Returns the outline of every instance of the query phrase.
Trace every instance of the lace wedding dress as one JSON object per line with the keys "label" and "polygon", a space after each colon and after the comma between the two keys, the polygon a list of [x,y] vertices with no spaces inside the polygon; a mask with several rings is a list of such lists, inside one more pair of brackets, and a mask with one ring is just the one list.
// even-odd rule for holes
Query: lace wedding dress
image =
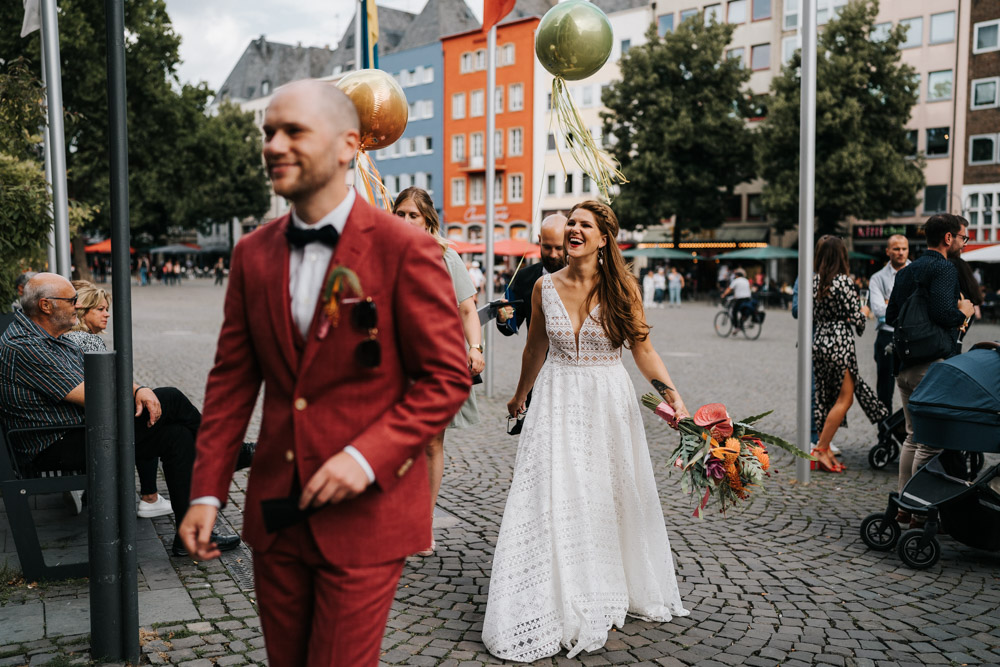
{"label": "lace wedding dress", "polygon": [[513,477],[495,551],[482,639],[488,650],[497,657],[526,663],[568,649],[568,657],[603,647],[612,625],[623,626],[626,614],[659,622],[688,614],[680,600],[669,544],[636,396],[630,379],[621,362],[621,350],[612,347],[596,317],[598,305],[584,321],[577,341],[567,312],[548,274],[542,277],[542,304],[549,341],[548,357],[535,382],[530,408],[519,443]]}

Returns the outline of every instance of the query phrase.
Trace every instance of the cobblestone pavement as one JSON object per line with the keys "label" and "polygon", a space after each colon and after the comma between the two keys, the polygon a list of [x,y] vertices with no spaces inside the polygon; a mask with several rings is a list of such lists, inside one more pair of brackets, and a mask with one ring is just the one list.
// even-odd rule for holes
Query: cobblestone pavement
{"label": "cobblestone pavement", "polygon": [[[813,473],[810,485],[796,485],[792,457],[773,453],[770,485],[746,511],[693,519],[693,498],[683,495],[665,460],[675,440],[666,427],[647,414],[647,432],[683,599],[692,615],[663,624],[632,620],[612,633],[605,648],[571,661],[562,656],[536,662],[541,665],[853,665],[1000,664],[1000,555],[971,550],[944,537],[941,562],[924,572],[906,569],[895,554],[869,551],[858,538],[861,518],[883,508],[895,482],[895,465],[879,472],[868,468],[866,456],[877,434],[856,404],[849,414],[850,426],[836,436],[849,470],[843,475]],[[494,398],[480,397],[481,425],[447,434],[446,471],[439,505],[447,514],[437,531],[438,552],[430,558],[410,559],[404,572],[383,644],[383,664],[462,666],[500,664],[479,641],[493,552],[518,442],[505,434],[504,406],[516,383],[522,340],[496,336],[492,352],[496,387]],[[690,408],[709,402],[724,402],[737,417],[775,409],[761,427],[794,441],[795,323],[786,311],[769,311],[760,340],[721,339],[712,332],[713,306],[691,303],[679,309],[652,310],[653,340]],[[142,652],[152,664],[234,665],[266,662],[254,598],[245,577],[249,554],[237,551],[225,564],[172,560],[203,618],[200,622],[147,629]],[[176,385],[200,405],[221,316],[222,291],[204,280],[173,288],[156,286],[133,290],[136,378],[147,385]],[[86,662],[86,635],[0,647],[0,665]],[[239,530],[245,477],[239,474],[223,520]],[[873,330],[858,341],[862,377],[874,384]],[[48,593],[13,585],[0,596],[2,605],[21,604]],[[976,325],[968,340],[1000,339],[1000,326]],[[53,589],[61,595],[86,595],[86,584],[71,583]],[[154,524],[165,541],[172,535],[172,523],[164,517]],[[638,393],[646,391],[645,382],[627,357]]]}

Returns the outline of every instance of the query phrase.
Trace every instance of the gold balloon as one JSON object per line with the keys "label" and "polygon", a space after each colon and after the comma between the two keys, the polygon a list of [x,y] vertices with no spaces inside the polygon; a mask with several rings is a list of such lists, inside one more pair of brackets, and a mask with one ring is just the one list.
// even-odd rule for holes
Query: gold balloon
{"label": "gold balloon", "polygon": [[553,6],[543,17],[538,27],[535,43],[536,54],[543,67],[556,77],[560,76],[567,80],[578,80],[586,78],[600,70],[610,55],[613,44],[613,31],[609,20],[602,10],[586,0],[570,0]]}
{"label": "gold balloon", "polygon": [[402,136],[408,121],[408,104],[403,90],[394,78],[386,72],[378,69],[363,69],[347,74],[335,84],[352,100],[358,112],[360,124],[360,148],[367,151],[384,148],[394,143]]}

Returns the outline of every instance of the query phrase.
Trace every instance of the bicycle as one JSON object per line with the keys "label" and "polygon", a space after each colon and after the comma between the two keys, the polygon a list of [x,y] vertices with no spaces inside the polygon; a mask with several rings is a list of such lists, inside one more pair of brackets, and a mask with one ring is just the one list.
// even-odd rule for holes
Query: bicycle
{"label": "bicycle", "polygon": [[[754,311],[745,317],[741,331],[748,340],[756,340],[761,336],[764,314],[754,299],[750,303]],[[716,315],[714,319],[714,328],[718,336],[725,338],[731,336],[738,327],[732,320],[731,305],[731,296],[723,305],[722,309]]]}

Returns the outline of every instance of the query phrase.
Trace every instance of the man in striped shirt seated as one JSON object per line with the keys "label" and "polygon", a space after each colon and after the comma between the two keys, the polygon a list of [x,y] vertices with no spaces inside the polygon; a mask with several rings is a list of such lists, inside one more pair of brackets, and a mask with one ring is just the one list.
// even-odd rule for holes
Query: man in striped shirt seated
{"label": "man in striped shirt seated", "polygon": [[[80,425],[84,420],[84,383],[83,352],[75,345],[61,337],[77,323],[75,288],[67,279],[53,273],[40,273],[28,282],[21,300],[22,308],[0,338],[0,419],[8,429],[45,426]],[[153,389],[133,384],[136,409],[135,436],[136,460],[157,458],[161,461],[177,526],[188,509],[191,476],[195,454],[195,440],[201,414],[180,391],[174,388]],[[84,470],[86,461],[85,433],[81,428],[67,431],[50,431],[21,435],[11,444],[18,455],[38,470]],[[240,541],[238,536],[213,536],[221,550],[234,549]],[[187,555],[180,540],[174,539],[173,555]]]}

